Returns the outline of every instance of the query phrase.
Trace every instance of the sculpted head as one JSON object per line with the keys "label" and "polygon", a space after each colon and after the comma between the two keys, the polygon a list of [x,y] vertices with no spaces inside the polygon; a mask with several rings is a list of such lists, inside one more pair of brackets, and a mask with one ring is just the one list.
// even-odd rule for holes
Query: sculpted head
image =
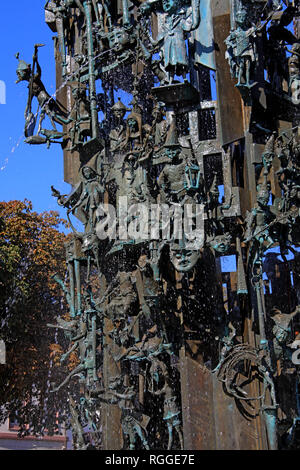
{"label": "sculpted head", "polygon": [[89,180],[90,180],[96,177],[96,173],[91,167],[87,166],[84,166],[82,170],[82,175],[84,179]]}
{"label": "sculpted head", "polygon": [[183,247],[176,243],[172,243],[170,246],[170,259],[176,271],[181,272],[187,272],[193,269],[197,263],[200,258],[201,254],[201,250],[193,250],[187,247]]}
{"label": "sculpted head", "polygon": [[242,26],[248,23],[248,13],[246,9],[245,8],[241,8],[237,11],[236,16],[236,23],[240,26]]}
{"label": "sculpted head", "polygon": [[[18,66],[16,72],[18,78],[19,79],[15,82],[18,83],[22,81],[29,81],[31,76],[31,66],[24,61],[23,60],[19,60]],[[16,57],[19,58],[19,56],[17,53]]]}
{"label": "sculpted head", "polygon": [[227,234],[218,235],[212,240],[210,244],[215,251],[222,254],[226,253],[229,249],[231,244],[231,236],[229,233],[225,233]]}
{"label": "sculpted head", "polygon": [[171,161],[176,159],[177,156],[181,153],[181,149],[179,145],[177,146],[165,146],[164,152],[165,154]]}
{"label": "sculpted head", "polygon": [[118,102],[113,105],[111,109],[117,121],[122,120],[124,117],[127,111],[127,109],[125,105],[122,102],[120,98],[118,98]]}
{"label": "sculpted head", "polygon": [[162,4],[163,10],[164,12],[171,13],[177,10],[181,3],[181,1],[179,0],[162,0]]}

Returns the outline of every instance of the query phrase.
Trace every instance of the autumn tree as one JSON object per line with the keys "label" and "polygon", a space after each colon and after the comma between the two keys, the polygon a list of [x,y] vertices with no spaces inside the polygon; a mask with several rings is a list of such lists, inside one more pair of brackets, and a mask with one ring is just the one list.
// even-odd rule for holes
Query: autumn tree
{"label": "autumn tree", "polygon": [[[46,212],[39,214],[33,211],[31,201],[20,201],[0,202],[0,338],[6,342],[7,356],[6,365],[0,367],[0,422],[10,415],[16,415],[23,435],[31,433],[38,435],[46,431],[52,433],[57,432],[57,420],[62,421],[66,412],[63,408],[67,403],[66,391],[62,390],[60,395],[51,393],[51,383],[63,381],[61,368],[55,366],[55,345],[58,341],[57,336],[63,334],[57,330],[48,328],[46,323],[55,323],[58,316],[62,316],[64,309],[62,293],[52,277],[56,272],[64,279],[66,269],[64,244],[67,236],[58,229],[64,223],[55,212]],[[64,340],[60,337],[59,344]]]}

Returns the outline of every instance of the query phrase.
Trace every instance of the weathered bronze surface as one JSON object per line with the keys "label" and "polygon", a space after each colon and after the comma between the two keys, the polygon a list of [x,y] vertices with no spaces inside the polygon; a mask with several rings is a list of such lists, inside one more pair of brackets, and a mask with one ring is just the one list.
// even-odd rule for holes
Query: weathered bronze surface
{"label": "weathered bronze surface", "polygon": [[[57,35],[55,42],[57,88],[56,100],[48,94],[42,81],[38,57],[39,44],[35,45],[32,67],[20,59],[17,72],[19,81],[29,81],[29,93],[25,116],[25,134],[28,144],[60,143],[64,152],[65,180],[73,185],[69,195],[63,195],[52,186],[52,194],[65,209],[74,235],[66,247],[68,272],[64,281],[54,276],[66,298],[70,322],[58,317],[49,327],[63,330],[70,344],[61,359],[62,367],[72,352],[77,354],[78,364],[53,391],[69,386],[71,422],[75,449],[231,449],[258,449],[299,448],[298,372],[292,358],[294,338],[299,329],[299,218],[300,196],[299,161],[299,1],[234,0],[143,0],[110,2],[105,0],[65,0],[46,2],[46,22]],[[236,261],[236,267],[220,269],[227,256]],[[40,114],[36,132],[36,116],[31,108],[36,97]],[[83,233],[75,229],[74,216],[83,223]],[[80,400],[76,402],[72,394],[74,385],[79,389]],[[46,115],[53,129],[41,128]],[[215,69],[216,88],[214,93],[214,78],[208,67]],[[271,251],[278,247],[282,261]]]}

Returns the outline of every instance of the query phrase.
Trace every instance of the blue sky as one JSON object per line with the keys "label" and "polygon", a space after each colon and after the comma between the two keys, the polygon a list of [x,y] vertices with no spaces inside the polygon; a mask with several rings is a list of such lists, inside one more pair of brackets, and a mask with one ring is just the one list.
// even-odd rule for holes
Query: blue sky
{"label": "blue sky", "polygon": [[[48,92],[52,95],[55,91],[55,69],[54,50],[52,37],[54,33],[49,29],[44,20],[44,6],[47,0],[32,0],[25,2],[21,0],[15,0],[7,2],[1,2],[2,9],[0,35],[0,58],[2,66],[0,70],[0,81],[4,82],[6,87],[6,103],[0,105],[0,134],[1,138],[0,151],[0,200],[3,201],[28,199],[32,201],[34,209],[39,212],[46,210],[58,210],[63,217],[66,212],[56,204],[56,200],[51,195],[50,185],[53,185],[63,193],[70,193],[71,186],[63,182],[63,155],[60,145],[54,145],[48,150],[45,145],[36,146],[24,143],[24,112],[27,102],[28,90],[26,81],[15,85],[16,78],[16,70],[18,63],[15,57],[16,52],[20,52],[20,58],[31,63],[35,43],[42,43],[46,46],[39,49],[39,61],[42,68],[42,79]],[[33,111],[36,110],[36,102],[34,98]],[[126,97],[122,95],[122,99],[126,101]],[[0,90],[0,103],[1,103],[1,88]]]}
{"label": "blue sky", "polygon": [[[58,210],[63,217],[66,212],[58,206],[55,199],[51,196],[50,186],[53,185],[62,192],[69,193],[71,186],[63,182],[63,157],[60,145],[52,145],[48,151],[45,145],[39,146],[32,146],[24,143],[23,131],[24,125],[24,112],[27,102],[28,90],[26,82],[22,82],[16,85],[16,70],[18,63],[15,57],[16,52],[20,52],[20,58],[31,63],[35,43],[42,43],[46,45],[39,50],[39,59],[42,69],[42,78],[48,92],[52,95],[55,91],[55,67],[53,42],[52,38],[53,34],[44,21],[44,10],[45,0],[32,0],[25,2],[21,0],[15,0],[7,2],[1,2],[0,57],[1,61],[0,78],[6,84],[6,104],[0,104],[0,134],[1,138],[0,151],[0,201],[30,199],[33,203],[34,210],[41,212],[45,210]],[[36,109],[34,104],[32,109]]]}
{"label": "blue sky", "polygon": [[4,82],[6,87],[6,104],[0,104],[0,200],[4,201],[29,199],[33,202],[34,210],[40,212],[46,210],[58,210],[63,217],[66,212],[56,204],[56,199],[52,197],[50,188],[52,184],[63,193],[70,192],[71,186],[63,182],[63,155],[60,145],[54,145],[48,150],[45,145],[35,146],[25,144],[23,135],[24,127],[24,111],[27,103],[28,91],[26,81],[15,85],[17,62],[15,55],[18,51],[22,59],[31,63],[35,43],[42,43],[46,46],[39,49],[39,59],[42,69],[42,78],[48,92],[52,95],[55,91],[55,66],[53,42],[52,38],[53,34],[44,21],[44,6],[47,0],[31,0],[27,3],[22,0],[14,0],[9,2],[3,1],[1,5],[2,9],[0,35],[0,60],[2,65],[0,69],[0,81]]}

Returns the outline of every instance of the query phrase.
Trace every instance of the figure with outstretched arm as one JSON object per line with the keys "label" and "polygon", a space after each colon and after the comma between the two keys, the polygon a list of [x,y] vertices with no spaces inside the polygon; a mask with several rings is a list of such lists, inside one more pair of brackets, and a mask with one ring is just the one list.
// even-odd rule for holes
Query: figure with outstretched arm
{"label": "figure with outstretched arm", "polygon": [[[42,124],[47,114],[53,127],[54,134],[57,135],[56,123],[63,125],[70,123],[67,113],[57,101],[49,95],[42,81],[42,71],[38,59],[38,49],[44,45],[42,44],[35,44],[34,49],[33,62],[32,66],[24,61],[19,59],[19,53],[15,55],[19,62],[18,67],[16,72],[18,77],[17,83],[24,81],[29,82],[29,91],[27,105],[25,111],[25,135],[27,138],[36,137],[42,132]],[[35,136],[33,136],[36,120],[36,119],[32,112],[32,101],[35,96],[37,99],[40,111],[40,117],[37,132]],[[35,141],[31,139],[28,143],[36,143]]]}
{"label": "figure with outstretched arm", "polygon": [[143,420],[149,421],[149,417],[147,417],[137,410],[135,405],[136,397],[136,393],[133,386],[125,385],[124,383],[124,379],[121,375],[109,378],[109,383],[108,390],[100,390],[94,393],[99,400],[100,401],[109,404],[117,405],[121,410],[121,419],[122,429],[125,436],[128,436],[129,440],[129,446],[130,450],[136,450],[136,440],[138,436],[145,450],[150,450],[147,440],[146,424],[144,424]]}
{"label": "figure with outstretched arm", "polygon": [[[169,437],[168,442],[168,450],[172,450],[173,438],[173,429],[175,429],[178,435],[181,449],[184,448],[182,431],[181,427],[181,423],[179,418],[180,412],[174,391],[172,387],[172,382],[165,364],[155,356],[150,357],[152,363],[149,371],[152,383],[152,387],[148,390],[152,395],[159,396],[164,396],[164,413],[163,420],[167,423]],[[159,384],[161,378],[165,381],[162,387],[155,388],[154,384]]]}
{"label": "figure with outstretched arm", "polygon": [[52,277],[61,287],[65,295],[68,305],[70,309],[70,313],[73,318],[74,316],[75,318],[76,314],[72,300],[71,295],[65,284],[60,277],[56,274],[55,273]]}

